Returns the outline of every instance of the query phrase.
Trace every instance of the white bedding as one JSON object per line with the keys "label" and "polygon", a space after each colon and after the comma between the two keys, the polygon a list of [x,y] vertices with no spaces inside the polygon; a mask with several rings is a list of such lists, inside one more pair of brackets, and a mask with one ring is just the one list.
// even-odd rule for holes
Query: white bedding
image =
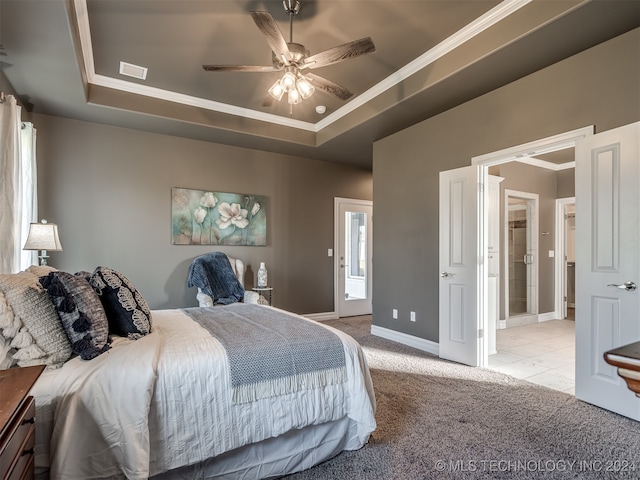
{"label": "white bedding", "polygon": [[[111,350],[89,362],[74,358],[59,369],[45,372],[32,390],[37,404],[36,446],[36,467],[48,467],[51,479],[127,478],[142,479],[187,465],[194,465],[221,454],[274,437],[286,438],[285,432],[303,429],[308,426],[348,419],[343,440],[337,442],[344,451],[362,447],[375,427],[375,402],[371,380],[364,356],[358,344],[348,335],[331,328],[344,344],[348,382],[237,405],[231,403],[226,355],[223,346],[205,330],[178,309],[153,311],[153,332],[136,342],[117,337]],[[318,462],[305,462],[307,467]]]}

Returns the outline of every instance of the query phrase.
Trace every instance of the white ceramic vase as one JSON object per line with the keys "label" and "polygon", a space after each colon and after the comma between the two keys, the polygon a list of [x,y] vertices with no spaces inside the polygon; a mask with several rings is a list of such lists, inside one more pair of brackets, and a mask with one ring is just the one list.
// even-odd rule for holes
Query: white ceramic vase
{"label": "white ceramic vase", "polygon": [[257,284],[258,288],[263,288],[267,287],[268,282],[267,279],[267,274],[268,275],[266,267],[264,262],[260,262],[260,265],[258,270],[257,279]]}

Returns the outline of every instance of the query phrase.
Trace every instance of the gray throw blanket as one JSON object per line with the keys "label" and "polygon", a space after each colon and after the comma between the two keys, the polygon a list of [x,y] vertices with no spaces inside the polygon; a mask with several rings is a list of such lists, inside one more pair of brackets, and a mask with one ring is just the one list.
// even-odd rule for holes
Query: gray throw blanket
{"label": "gray throw blanket", "polygon": [[346,367],[344,350],[341,340],[333,333],[325,328],[281,311],[260,305],[240,304],[226,307],[189,308],[181,310],[210,332],[225,348],[229,363],[233,405],[265,398],[346,382]]}
{"label": "gray throw blanket", "polygon": [[244,289],[236,277],[231,267],[228,257],[223,252],[212,252],[200,256],[193,260],[190,266],[187,281],[187,287],[198,287],[206,294],[212,298],[214,304],[226,305],[241,301],[244,297]]}

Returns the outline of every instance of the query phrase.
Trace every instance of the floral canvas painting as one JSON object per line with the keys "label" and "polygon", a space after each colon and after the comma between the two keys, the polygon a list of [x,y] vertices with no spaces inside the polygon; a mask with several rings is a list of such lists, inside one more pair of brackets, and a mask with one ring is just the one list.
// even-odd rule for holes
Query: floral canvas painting
{"label": "floral canvas painting", "polygon": [[176,245],[221,245],[266,246],[266,197],[262,196],[232,193],[206,191],[180,188],[172,188],[172,243]]}

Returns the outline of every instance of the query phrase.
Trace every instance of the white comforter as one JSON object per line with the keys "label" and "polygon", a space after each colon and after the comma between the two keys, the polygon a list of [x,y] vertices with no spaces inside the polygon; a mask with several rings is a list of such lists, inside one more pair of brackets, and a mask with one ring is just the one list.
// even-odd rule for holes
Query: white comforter
{"label": "white comforter", "polygon": [[331,329],[343,341],[349,382],[236,405],[231,404],[227,361],[223,346],[205,330],[179,310],[153,311],[153,332],[136,342],[117,337],[111,350],[91,361],[72,359],[60,369],[45,372],[33,389],[37,407],[36,467],[49,467],[51,479],[127,478],[141,479],[185,465],[191,465],[236,448],[280,435],[288,431],[348,417],[357,424],[357,434],[350,437],[344,449],[351,450],[362,447],[375,427],[375,403],[372,384],[364,356],[358,344],[347,334]]}

